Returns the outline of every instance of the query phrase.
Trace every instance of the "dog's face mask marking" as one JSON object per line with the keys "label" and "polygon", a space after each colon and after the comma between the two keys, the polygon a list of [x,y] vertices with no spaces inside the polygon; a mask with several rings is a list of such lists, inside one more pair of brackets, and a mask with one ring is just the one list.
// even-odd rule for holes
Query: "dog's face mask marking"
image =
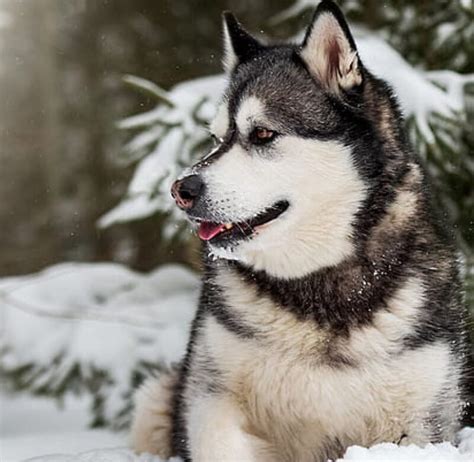
{"label": "dog's face mask marking", "polygon": [[216,146],[207,156],[192,168],[192,174],[175,184],[173,191],[179,205],[197,225],[200,238],[208,243],[210,252],[219,258],[240,260],[258,270],[264,270],[273,276],[299,277],[325,266],[336,265],[353,252],[352,225],[357,212],[366,195],[366,186],[354,163],[353,150],[340,136],[345,120],[345,113],[335,106],[333,96],[361,83],[356,51],[337,18],[326,13],[322,18],[315,17],[302,46],[265,47],[245,32],[232,16],[225,16],[225,67],[229,75],[229,87],[210,127]]}

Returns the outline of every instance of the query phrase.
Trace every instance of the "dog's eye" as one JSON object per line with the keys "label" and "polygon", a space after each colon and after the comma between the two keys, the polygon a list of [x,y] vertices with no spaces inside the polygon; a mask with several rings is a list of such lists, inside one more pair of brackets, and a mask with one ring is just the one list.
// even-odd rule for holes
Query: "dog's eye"
{"label": "dog's eye", "polygon": [[264,127],[256,127],[251,132],[249,137],[249,141],[253,144],[257,145],[261,145],[266,144],[272,141],[276,137],[276,132],[271,130]]}

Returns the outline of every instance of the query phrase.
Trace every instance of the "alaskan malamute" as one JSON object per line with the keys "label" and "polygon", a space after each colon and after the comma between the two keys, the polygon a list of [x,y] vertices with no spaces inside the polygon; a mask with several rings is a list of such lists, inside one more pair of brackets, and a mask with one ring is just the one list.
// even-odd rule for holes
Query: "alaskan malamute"
{"label": "alaskan malamute", "polygon": [[197,229],[203,244],[204,275],[200,304],[192,328],[187,354],[178,369],[146,383],[137,394],[132,436],[135,449],[165,456],[178,455],[186,461],[316,462],[339,458],[350,444],[369,446],[379,442],[424,444],[454,438],[464,404],[462,383],[465,367],[465,319],[456,253],[446,230],[435,212],[425,173],[409,143],[397,101],[388,85],[365,69],[343,15],[332,1],[320,2],[302,44],[264,45],[247,33],[230,13],[224,14],[225,64],[229,84],[210,129],[216,144],[213,150],[172,186],[172,195]]}

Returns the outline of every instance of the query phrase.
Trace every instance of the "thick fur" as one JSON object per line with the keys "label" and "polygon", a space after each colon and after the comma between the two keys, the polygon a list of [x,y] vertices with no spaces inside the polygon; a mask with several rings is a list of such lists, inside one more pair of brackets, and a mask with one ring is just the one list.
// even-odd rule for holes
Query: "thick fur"
{"label": "thick fur", "polygon": [[[133,435],[135,449],[166,455],[177,454],[187,461],[266,461],[317,462],[340,457],[348,446],[387,442],[424,444],[454,438],[464,408],[463,383],[466,367],[465,318],[455,249],[433,206],[425,171],[408,143],[398,105],[388,85],[365,70],[343,17],[333,2],[322,1],[302,45],[263,46],[248,35],[234,19],[228,17],[225,36],[229,86],[211,129],[220,144],[191,170],[202,179],[205,188],[189,212],[190,218],[226,223],[243,223],[282,200],[289,202],[288,210],[247,238],[206,243],[203,250],[204,274],[201,298],[185,357],[177,376],[165,377],[139,392]],[[255,126],[264,126],[278,134],[270,144],[257,147],[248,141]]]}
{"label": "thick fur", "polygon": [[172,454],[171,445],[172,422],[173,406],[173,397],[177,382],[178,376],[176,371],[164,373],[157,378],[150,378],[145,381],[137,391],[134,398],[134,417],[131,429],[131,441],[135,450],[140,453],[144,452],[155,454],[165,459],[169,458]]}

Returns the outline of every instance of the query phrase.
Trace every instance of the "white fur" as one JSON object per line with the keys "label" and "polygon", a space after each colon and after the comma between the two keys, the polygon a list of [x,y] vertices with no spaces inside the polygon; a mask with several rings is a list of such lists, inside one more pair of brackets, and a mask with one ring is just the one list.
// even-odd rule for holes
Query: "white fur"
{"label": "white fur", "polygon": [[[403,338],[414,332],[419,311],[425,300],[425,294],[422,282],[418,277],[412,277],[407,280],[395,293],[386,305],[386,309],[380,311],[375,315],[373,323],[366,327],[353,330],[346,344],[341,347],[346,355],[359,362],[371,362],[376,357],[378,361],[385,357],[389,359],[391,355],[399,353],[399,349],[403,344]],[[365,289],[362,285],[360,290]]]}
{"label": "white fur", "polygon": [[244,138],[248,136],[253,127],[259,126],[263,126],[270,129],[269,122],[265,116],[265,107],[262,101],[253,95],[243,100],[239,107],[236,117],[236,122],[240,135]]}
{"label": "white fur", "polygon": [[223,22],[224,53],[223,60],[223,66],[226,73],[230,74],[235,67],[237,66],[238,62],[238,58],[235,53],[229,31],[225,19]]}
{"label": "white fur", "polygon": [[[290,209],[276,220],[260,228],[250,241],[240,243],[237,248],[224,250],[211,246],[212,251],[217,257],[239,259],[248,263],[258,270],[265,270],[271,275],[288,278],[299,277],[325,266],[335,265],[351,254],[353,248],[350,237],[352,231],[351,222],[365,196],[366,187],[353,166],[349,149],[335,142],[326,142],[289,136],[280,136],[267,153],[254,148],[247,152],[238,142],[219,159],[201,171],[207,190],[209,209],[219,222],[241,222],[253,217],[280,200],[289,200]],[[236,118],[239,131],[244,137],[257,123],[266,126],[264,105],[257,98],[253,97],[243,101]]]}
{"label": "white fur", "polygon": [[239,407],[237,402],[230,397],[217,395],[204,398],[192,402],[188,415],[188,424],[189,442],[191,450],[191,455],[193,462],[270,462],[272,459],[265,459],[265,442],[245,431],[246,418]]}
{"label": "white fur", "polygon": [[175,385],[177,377],[175,372],[170,373],[163,373],[157,378],[153,377],[146,380],[142,386],[138,389],[134,397],[134,414],[130,433],[131,441],[131,445],[136,452],[140,453],[144,452],[156,454],[165,459],[171,457],[171,435],[172,421],[171,417],[173,389]]}

